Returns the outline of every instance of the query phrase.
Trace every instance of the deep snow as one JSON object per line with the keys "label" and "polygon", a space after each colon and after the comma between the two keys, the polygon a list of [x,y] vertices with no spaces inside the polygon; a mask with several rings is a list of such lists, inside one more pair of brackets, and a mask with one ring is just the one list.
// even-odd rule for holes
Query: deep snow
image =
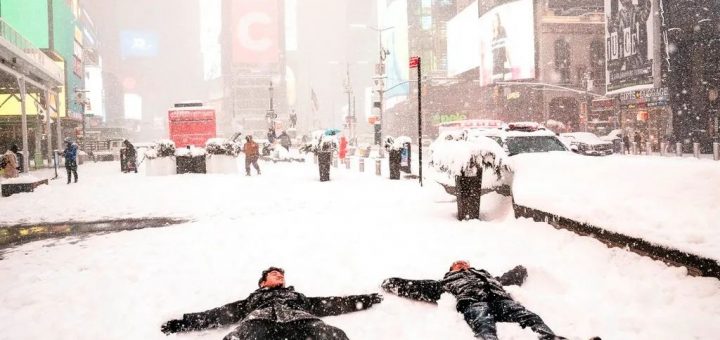
{"label": "deep snow", "polygon": [[[233,327],[167,337],[158,330],[163,321],[246,297],[255,288],[260,271],[271,265],[285,267],[288,283],[310,296],[337,295],[376,292],[385,277],[440,278],[454,259],[464,259],[497,275],[519,263],[529,267],[529,280],[521,287],[509,287],[509,291],[530,309],[540,314],[556,332],[576,340],[599,334],[605,339],[714,339],[720,332],[720,281],[714,279],[689,277],[684,269],[667,267],[663,264],[548,225],[508,216],[508,202],[498,197],[483,196],[484,216],[492,221],[457,222],[454,216],[455,202],[435,184],[420,188],[415,180],[392,181],[374,176],[374,163],[366,162],[366,175],[353,170],[331,168],[332,182],[319,183],[316,167],[309,163],[261,163],[263,176],[217,175],[182,175],[149,178],[142,174],[120,174],[118,162],[90,164],[80,168],[80,183],[66,186],[62,178],[31,194],[20,194],[2,200],[2,212],[8,222],[54,221],[153,216],[192,217],[196,221],[173,227],[35,242],[5,251],[0,262],[0,339],[219,339]],[[455,309],[452,297],[445,295],[437,306],[409,301],[385,294],[385,301],[367,311],[324,319],[329,323],[343,328],[352,339],[473,339],[471,332]],[[500,339],[536,339],[532,333],[511,324],[500,324]]]}

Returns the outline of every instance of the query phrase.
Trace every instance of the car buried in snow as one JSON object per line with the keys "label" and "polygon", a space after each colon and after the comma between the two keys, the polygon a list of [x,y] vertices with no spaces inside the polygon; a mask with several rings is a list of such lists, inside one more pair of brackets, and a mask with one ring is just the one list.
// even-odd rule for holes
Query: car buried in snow
{"label": "car buried in snow", "polygon": [[613,154],[613,142],[603,140],[594,134],[587,132],[574,132],[572,133],[566,133],[560,134],[560,138],[564,139],[570,146],[572,151],[581,155],[598,156],[605,156]]}

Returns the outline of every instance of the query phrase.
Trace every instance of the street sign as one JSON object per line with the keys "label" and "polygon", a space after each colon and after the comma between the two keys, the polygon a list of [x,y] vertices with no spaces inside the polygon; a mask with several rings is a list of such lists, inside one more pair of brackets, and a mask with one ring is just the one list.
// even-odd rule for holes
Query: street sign
{"label": "street sign", "polygon": [[417,68],[420,62],[420,57],[416,56],[414,56],[410,58],[409,65],[410,68]]}

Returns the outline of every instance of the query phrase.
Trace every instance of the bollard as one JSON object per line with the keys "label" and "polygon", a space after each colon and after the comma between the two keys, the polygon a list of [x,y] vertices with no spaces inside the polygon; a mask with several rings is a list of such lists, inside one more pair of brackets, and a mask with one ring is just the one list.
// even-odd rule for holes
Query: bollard
{"label": "bollard", "polygon": [[652,153],[652,143],[648,142],[646,144],[646,153],[647,155],[651,155]]}
{"label": "bollard", "polygon": [[666,156],[666,152],[667,144],[663,142],[661,143],[660,144],[660,155],[662,156]]}
{"label": "bollard", "polygon": [[333,158],[333,166],[334,168],[338,168],[338,158]]}
{"label": "bollard", "polygon": [[638,153],[638,146],[636,142],[631,142],[631,146],[632,152],[633,155],[637,155]]}
{"label": "bollard", "polygon": [[695,158],[700,158],[700,144],[696,142],[697,143],[693,143],[693,154]]}
{"label": "bollard", "polygon": [[351,169],[351,162],[349,158],[345,158],[344,161],[346,168],[347,169]]}
{"label": "bollard", "polygon": [[713,159],[716,161],[720,161],[720,143],[716,142],[714,143],[713,144]]}
{"label": "bollard", "polygon": [[381,176],[381,161],[380,159],[376,159],[375,166],[375,172],[377,176]]}
{"label": "bollard", "polygon": [[364,172],[365,169],[364,164],[364,158],[360,158],[359,161],[359,170],[360,172]]}
{"label": "bollard", "polygon": [[678,143],[680,142],[676,143],[676,154],[678,157],[682,157],[683,153],[682,152],[682,143]]}

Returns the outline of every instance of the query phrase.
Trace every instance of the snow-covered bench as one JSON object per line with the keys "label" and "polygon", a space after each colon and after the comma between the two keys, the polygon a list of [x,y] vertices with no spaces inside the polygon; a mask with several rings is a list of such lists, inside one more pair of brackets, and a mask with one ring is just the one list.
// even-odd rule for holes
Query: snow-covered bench
{"label": "snow-covered bench", "polygon": [[39,179],[33,176],[22,176],[16,178],[8,179],[2,182],[1,186],[2,196],[7,197],[17,193],[29,192],[33,192],[36,187],[43,184],[48,185],[48,179]]}

